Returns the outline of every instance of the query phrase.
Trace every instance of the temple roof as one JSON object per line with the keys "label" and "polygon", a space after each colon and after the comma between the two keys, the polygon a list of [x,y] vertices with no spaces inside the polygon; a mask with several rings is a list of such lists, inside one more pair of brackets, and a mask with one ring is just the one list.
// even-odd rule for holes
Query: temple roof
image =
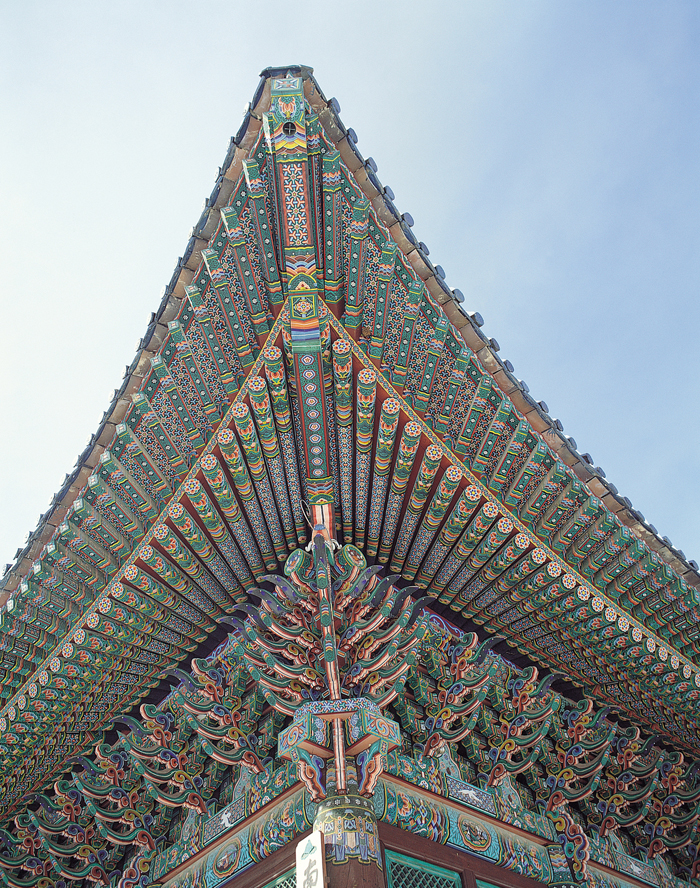
{"label": "temple roof", "polygon": [[[333,501],[340,534],[408,584],[421,585],[458,624],[476,623],[504,637],[522,653],[695,756],[700,749],[696,715],[700,689],[700,578],[697,567],[668,546],[574,445],[499,357],[497,343],[483,335],[480,315],[463,311],[463,294],[451,290],[376,175],[376,164],[359,156],[353,133],[340,122],[338,102],[325,99],[309,68],[266,69],[241,128],[231,142],[219,178],[143,340],[91,443],[1,584],[6,602],[1,622],[0,771],[5,777],[0,803],[5,812],[93,742],[115,709],[125,712],[159,683],[164,673],[195,651],[244,598],[246,591],[306,542],[306,503]],[[324,354],[313,360],[319,417],[300,407],[305,376],[293,377],[286,355],[303,351],[305,316],[319,319]],[[291,308],[286,302],[290,274],[318,281],[318,306],[304,299],[301,284]],[[297,97],[295,81],[302,83],[307,115],[287,131],[279,111]],[[272,161],[277,146],[301,151],[289,161],[285,182]],[[297,209],[306,177],[312,205]]]}
{"label": "temple roof", "polygon": [[231,139],[214,186],[169,281],[119,385],[103,415],[101,421],[33,531],[28,532],[24,546],[17,549],[12,563],[5,565],[0,582],[0,603],[5,602],[49,541],[99,459],[128,408],[130,395],[140,389],[144,367],[159,349],[167,332],[167,322],[177,315],[185,288],[201,260],[201,253],[240,172],[242,162],[261,126],[260,115],[266,110],[265,80],[277,70],[299,70],[314,87],[313,103],[323,116],[324,128],[375,209],[447,315],[505,393],[536,430],[547,437],[547,443],[605,505],[611,511],[692,586],[700,585],[698,563],[674,546],[607,478],[603,468],[596,466],[588,453],[578,449],[572,436],[565,435],[560,422],[549,414],[545,400],[532,398],[526,383],[515,375],[509,361],[501,357],[497,339],[485,335],[480,312],[467,310],[464,293],[447,285],[440,265],[431,262],[429,247],[412,234],[413,218],[397,208],[392,188],[382,186],[374,159],[362,157],[354,130],[342,123],[338,99],[326,99],[309,66],[265,69],[239,130]]}

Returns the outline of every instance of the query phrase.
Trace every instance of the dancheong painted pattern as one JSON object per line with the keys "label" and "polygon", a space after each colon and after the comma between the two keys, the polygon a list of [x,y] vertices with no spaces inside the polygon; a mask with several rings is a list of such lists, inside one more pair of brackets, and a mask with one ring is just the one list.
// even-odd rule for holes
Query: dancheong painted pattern
{"label": "dancheong painted pattern", "polygon": [[[518,403],[512,388],[413,241],[307,68],[266,72],[251,115],[224,167],[217,197],[161,311],[158,338],[111,435],[31,564],[22,559],[3,581],[12,598],[1,614],[0,769],[0,875],[11,888],[53,888],[83,881],[115,886],[148,885],[245,819],[245,831],[209,855],[206,885],[214,886],[308,829],[330,786],[354,788],[379,818],[553,885],[579,880],[616,885],[612,870],[662,888],[698,881],[700,596],[694,585],[599,497]],[[502,832],[479,821],[474,810],[502,822]]]}

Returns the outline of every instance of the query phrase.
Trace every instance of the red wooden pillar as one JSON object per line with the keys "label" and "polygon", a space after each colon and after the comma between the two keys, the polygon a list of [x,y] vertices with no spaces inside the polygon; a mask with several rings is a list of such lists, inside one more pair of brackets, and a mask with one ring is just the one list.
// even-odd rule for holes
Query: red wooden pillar
{"label": "red wooden pillar", "polygon": [[379,839],[378,828],[372,801],[358,795],[348,794],[332,796],[319,804],[314,822],[314,829],[320,829],[324,836],[327,888],[385,888],[386,882]]}

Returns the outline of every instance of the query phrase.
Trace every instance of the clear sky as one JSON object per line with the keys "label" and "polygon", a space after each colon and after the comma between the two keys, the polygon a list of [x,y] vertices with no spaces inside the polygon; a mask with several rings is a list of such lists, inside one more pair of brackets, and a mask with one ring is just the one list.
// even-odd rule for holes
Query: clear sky
{"label": "clear sky", "polygon": [[401,211],[413,214],[416,234],[445,269],[449,286],[462,288],[468,309],[478,310],[518,374],[636,507],[690,557],[700,557],[698,336],[700,267],[700,3],[633,0],[490,0],[429,3],[355,0],[351,3],[147,0],[136,2],[2,0],[0,15],[0,565],[11,561],[97,426],[176,265],[264,66],[297,63],[311,65],[326,95],[338,97],[344,123],[356,130],[363,155],[373,156]]}

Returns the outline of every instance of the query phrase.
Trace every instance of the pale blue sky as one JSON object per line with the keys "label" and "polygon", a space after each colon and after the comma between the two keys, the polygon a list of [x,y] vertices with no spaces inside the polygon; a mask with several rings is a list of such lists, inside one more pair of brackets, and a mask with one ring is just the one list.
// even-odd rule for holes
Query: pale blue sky
{"label": "pale blue sky", "polygon": [[137,2],[5,2],[0,2],[0,238],[4,259],[0,281],[0,566],[12,558],[99,423],[195,224],[263,67],[298,62],[311,65],[327,96],[338,96],[344,122],[356,130],[362,154],[376,158],[381,180],[395,191],[397,208],[415,217],[415,233],[486,322],[485,331],[570,434],[657,528],[691,557],[700,556],[698,352],[700,261],[700,5],[696,2],[557,2],[334,3]]}

